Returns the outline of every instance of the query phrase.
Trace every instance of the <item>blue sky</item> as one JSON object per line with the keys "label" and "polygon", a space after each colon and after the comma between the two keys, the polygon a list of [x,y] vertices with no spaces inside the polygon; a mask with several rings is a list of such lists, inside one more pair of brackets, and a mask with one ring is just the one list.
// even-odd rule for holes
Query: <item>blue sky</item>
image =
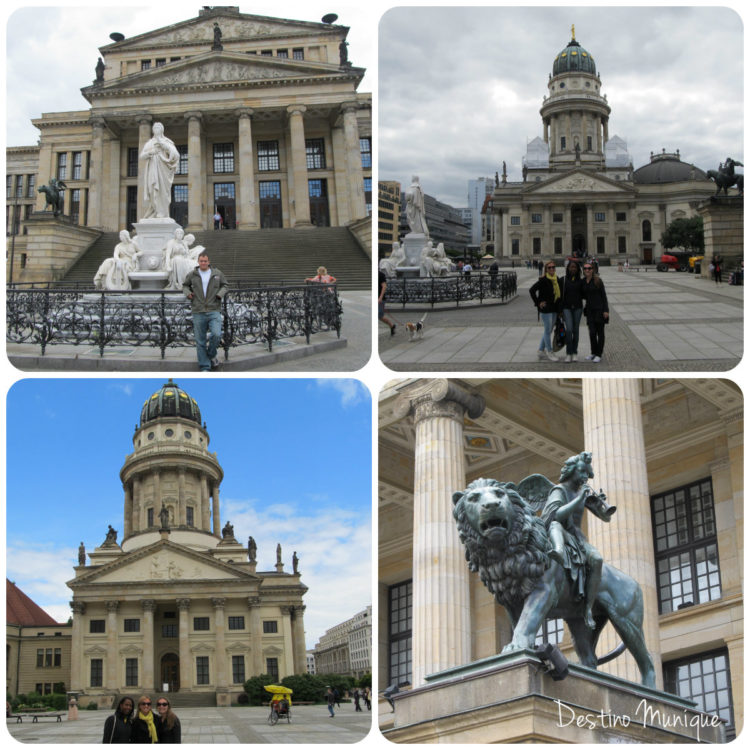
{"label": "blue sky", "polygon": [[[216,452],[225,474],[220,490],[222,523],[232,521],[237,539],[244,542],[252,533],[258,545],[258,570],[273,570],[277,542],[281,542],[286,569],[290,571],[292,551],[297,551],[303,581],[307,586],[305,621],[308,647],[312,647],[325,630],[371,604],[371,397],[366,387],[354,379],[242,379],[196,380],[175,378],[175,382],[197,400],[211,439],[209,449]],[[89,552],[102,543],[110,523],[123,535],[123,492],[118,473],[127,454],[132,452],[132,436],[143,403],[167,379],[98,379],[28,379],[17,382],[7,396],[7,577],[60,622],[68,618],[70,593],[64,582],[72,578],[80,540]]]}

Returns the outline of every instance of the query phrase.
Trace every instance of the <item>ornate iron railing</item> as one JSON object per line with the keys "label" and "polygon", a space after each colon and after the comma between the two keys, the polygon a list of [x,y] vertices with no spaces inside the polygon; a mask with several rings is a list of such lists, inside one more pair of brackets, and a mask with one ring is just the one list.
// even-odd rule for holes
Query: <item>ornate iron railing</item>
{"label": "ornate iron railing", "polygon": [[[8,288],[6,292],[6,338],[8,342],[40,345],[43,356],[47,346],[59,344],[97,346],[101,357],[107,347],[120,346],[159,347],[163,359],[167,349],[194,345],[191,307],[181,293],[148,291],[108,292],[73,289],[30,289]],[[277,287],[263,287],[232,289],[222,303],[223,325],[222,345],[227,359],[231,348],[247,344],[262,343],[271,351],[276,340],[303,335],[309,345],[312,334],[334,330],[340,338],[342,309],[335,284],[312,284]]]}
{"label": "ornate iron railing", "polygon": [[461,275],[446,277],[388,279],[385,299],[390,305],[400,304],[404,306],[417,303],[422,304],[455,303],[458,308],[460,302],[477,301],[481,304],[486,298],[505,302],[517,294],[517,276],[515,272],[502,271],[497,274],[481,273],[473,273],[468,277]]}

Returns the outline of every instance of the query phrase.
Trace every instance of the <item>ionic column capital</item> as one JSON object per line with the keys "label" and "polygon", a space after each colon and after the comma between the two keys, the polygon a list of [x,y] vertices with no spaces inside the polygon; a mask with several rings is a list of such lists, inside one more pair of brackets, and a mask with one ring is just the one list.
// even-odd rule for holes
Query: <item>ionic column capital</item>
{"label": "ionic column capital", "polygon": [[402,419],[412,414],[416,423],[432,417],[444,416],[463,422],[465,413],[472,419],[478,418],[483,412],[486,404],[484,398],[477,394],[470,393],[457,384],[446,379],[432,379],[428,384],[411,394],[400,397],[394,407],[394,413],[397,417]]}
{"label": "ionic column capital", "polygon": [[244,108],[239,108],[235,110],[235,114],[239,119],[248,118],[252,118],[252,116],[255,112],[254,108],[246,107],[242,107]]}
{"label": "ionic column capital", "polygon": [[185,112],[183,116],[185,120],[189,122],[192,121],[201,121],[203,117],[202,111],[194,110],[190,110],[192,111]]}
{"label": "ionic column capital", "polygon": [[287,107],[287,113],[291,116],[297,114],[302,115],[306,112],[307,108],[305,105],[299,104],[294,104]]}

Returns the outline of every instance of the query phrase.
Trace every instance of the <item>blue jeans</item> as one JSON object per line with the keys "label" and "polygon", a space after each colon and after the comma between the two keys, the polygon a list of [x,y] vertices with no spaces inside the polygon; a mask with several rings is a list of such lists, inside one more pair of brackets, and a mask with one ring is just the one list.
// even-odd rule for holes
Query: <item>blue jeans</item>
{"label": "blue jeans", "polygon": [[552,353],[553,350],[551,341],[555,323],[557,319],[557,312],[552,312],[548,313],[542,312],[540,314],[544,327],[544,331],[540,343],[539,348],[540,352],[546,349]]}
{"label": "blue jeans", "polygon": [[563,308],[563,315],[566,331],[566,354],[571,355],[577,355],[578,351],[580,321],[582,316],[582,308],[575,309]]}
{"label": "blue jeans", "polygon": [[193,323],[199,368],[203,371],[211,371],[211,362],[216,356],[221,339],[222,327],[222,315],[220,311],[213,311],[204,313],[193,313]]}

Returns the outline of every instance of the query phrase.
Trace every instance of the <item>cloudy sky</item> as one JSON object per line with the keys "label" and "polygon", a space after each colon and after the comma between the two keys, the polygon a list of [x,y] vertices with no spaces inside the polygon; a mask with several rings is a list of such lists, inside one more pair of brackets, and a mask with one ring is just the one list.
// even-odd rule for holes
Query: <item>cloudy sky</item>
{"label": "cloudy sky", "polygon": [[[22,7],[14,11],[6,5],[7,27],[7,146],[35,145],[40,133],[29,121],[45,112],[70,111],[88,109],[88,104],[79,91],[94,81],[99,47],[112,43],[108,36],[115,31],[129,37],[197,16],[201,4],[153,3],[149,6],[105,2],[96,7],[81,7],[81,3],[55,3],[53,7]],[[376,54],[374,32],[379,14],[370,6],[361,8],[325,3],[281,2],[274,5],[240,6],[240,12],[312,22],[319,22],[329,11],[339,14],[336,24],[349,27],[349,59],[355,66],[370,70],[358,88],[362,92],[372,92],[374,84],[372,77]]]}
{"label": "cloudy sky", "polygon": [[[369,392],[358,380],[228,379],[176,381],[198,402],[211,439],[210,450],[215,451],[225,474],[221,487],[221,523],[232,522],[237,540],[245,543],[251,534],[258,544],[258,570],[274,570],[277,543],[281,543],[286,572],[291,572],[293,550],[298,553],[303,583],[307,585],[305,621],[307,645],[311,649],[326,629],[356,614],[371,603],[371,401]],[[7,399],[7,577],[60,622],[69,618],[71,592],[64,583],[73,577],[80,540],[90,552],[104,541],[108,524],[115,526],[122,540],[124,499],[118,472],[133,449],[132,436],[143,403],[165,380],[67,379],[22,379],[10,389]]]}
{"label": "cloudy sky", "polygon": [[502,173],[502,162],[506,160],[509,180],[520,180],[527,141],[543,135],[540,111],[555,56],[568,44],[574,23],[576,40],[593,55],[611,111],[608,133],[625,138],[635,169],[647,163],[651,152],[680,150],[681,158],[704,169],[715,169],[728,155],[743,162],[743,38],[741,18],[729,8],[645,7],[594,7],[495,8],[397,7],[385,13],[379,25],[379,180],[394,179],[407,186],[413,173],[418,175],[425,192],[459,208],[467,204],[467,180]]}

